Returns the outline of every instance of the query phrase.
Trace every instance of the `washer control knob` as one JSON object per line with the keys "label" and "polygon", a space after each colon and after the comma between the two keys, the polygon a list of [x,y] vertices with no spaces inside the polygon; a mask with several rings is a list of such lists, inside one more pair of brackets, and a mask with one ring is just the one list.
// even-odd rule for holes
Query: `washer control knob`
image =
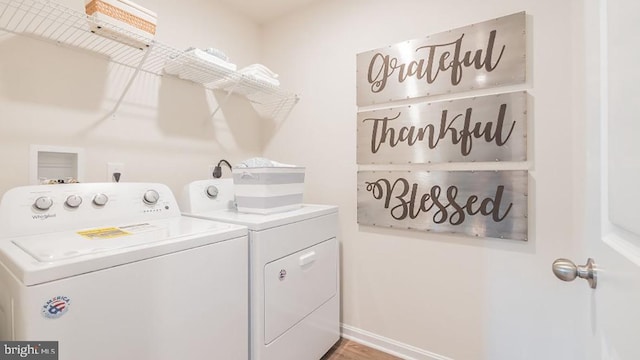
{"label": "washer control knob", "polygon": [[41,196],[36,199],[33,205],[36,209],[45,211],[46,210],[50,209],[53,204],[53,202],[51,198],[46,196]]}
{"label": "washer control knob", "polygon": [[106,205],[109,199],[107,195],[102,193],[99,193],[95,195],[93,199],[93,203],[97,206],[102,206]]}
{"label": "washer control knob", "polygon": [[155,190],[148,190],[144,193],[143,197],[143,201],[144,203],[149,205],[153,205],[157,203],[160,197],[159,193]]}
{"label": "washer control knob", "polygon": [[206,192],[207,197],[214,199],[218,196],[218,192],[219,192],[217,187],[213,185],[209,185],[206,189],[205,194]]}
{"label": "washer control knob", "polygon": [[67,206],[71,208],[77,208],[81,205],[82,201],[83,201],[81,196],[75,195],[72,195],[68,196],[65,202],[66,206]]}

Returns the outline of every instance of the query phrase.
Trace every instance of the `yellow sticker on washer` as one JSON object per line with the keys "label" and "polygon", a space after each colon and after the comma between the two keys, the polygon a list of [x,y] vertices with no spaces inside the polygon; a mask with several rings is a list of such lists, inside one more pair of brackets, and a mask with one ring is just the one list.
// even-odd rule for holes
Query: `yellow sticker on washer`
{"label": "yellow sticker on washer", "polygon": [[91,240],[96,239],[108,239],[131,235],[129,232],[124,231],[119,228],[115,227],[111,227],[107,228],[101,228],[79,231],[77,233],[82,236],[86,238]]}

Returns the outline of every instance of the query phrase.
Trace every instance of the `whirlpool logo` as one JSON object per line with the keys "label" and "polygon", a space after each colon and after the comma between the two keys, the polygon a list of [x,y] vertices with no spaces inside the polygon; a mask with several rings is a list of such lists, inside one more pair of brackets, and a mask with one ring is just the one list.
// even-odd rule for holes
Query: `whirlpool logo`
{"label": "whirlpool logo", "polygon": [[58,215],[56,214],[38,214],[36,215],[32,215],[32,219],[35,220],[46,220],[50,218],[54,218]]}
{"label": "whirlpool logo", "polygon": [[55,319],[59,318],[65,314],[69,309],[71,302],[69,297],[63,296],[56,296],[46,301],[41,310],[42,315],[47,318],[51,319]]}

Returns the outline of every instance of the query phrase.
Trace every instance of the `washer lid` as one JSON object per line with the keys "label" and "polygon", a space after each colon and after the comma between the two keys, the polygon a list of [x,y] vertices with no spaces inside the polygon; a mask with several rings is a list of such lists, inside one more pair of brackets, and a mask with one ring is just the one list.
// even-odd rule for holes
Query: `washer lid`
{"label": "washer lid", "polygon": [[179,216],[171,219],[134,224],[126,224],[118,226],[108,226],[21,237],[0,239],[0,262],[4,264],[26,285],[37,284],[159,256],[244,236],[248,233],[245,227],[217,222]]}
{"label": "washer lid", "polygon": [[147,223],[133,224],[120,226],[102,227],[32,236],[14,239],[13,243],[40,262],[54,262],[82,256],[117,250],[131,247],[144,245],[148,246],[154,243],[163,241],[170,237],[169,223]]}
{"label": "washer lid", "polygon": [[251,230],[258,231],[305,220],[337,212],[337,206],[304,204],[300,208],[293,210],[271,214],[257,214],[243,213],[233,210],[217,210],[205,212],[186,214],[187,215],[205,219],[209,219],[229,223],[247,226]]}

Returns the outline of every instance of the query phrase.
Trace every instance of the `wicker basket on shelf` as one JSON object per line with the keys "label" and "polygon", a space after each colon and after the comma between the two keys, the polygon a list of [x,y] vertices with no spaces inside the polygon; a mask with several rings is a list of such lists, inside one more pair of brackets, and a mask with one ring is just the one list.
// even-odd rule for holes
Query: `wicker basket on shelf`
{"label": "wicker basket on shelf", "polygon": [[127,0],[85,0],[85,11],[88,16],[90,27],[92,32],[141,49],[149,45],[155,36],[157,15],[153,12]]}
{"label": "wicker basket on shelf", "polygon": [[156,31],[156,24],[153,23],[131,13],[122,8],[117,7],[103,1],[93,0],[85,5],[85,10],[86,14],[91,15],[98,12],[142,30],[150,34],[155,35]]}

